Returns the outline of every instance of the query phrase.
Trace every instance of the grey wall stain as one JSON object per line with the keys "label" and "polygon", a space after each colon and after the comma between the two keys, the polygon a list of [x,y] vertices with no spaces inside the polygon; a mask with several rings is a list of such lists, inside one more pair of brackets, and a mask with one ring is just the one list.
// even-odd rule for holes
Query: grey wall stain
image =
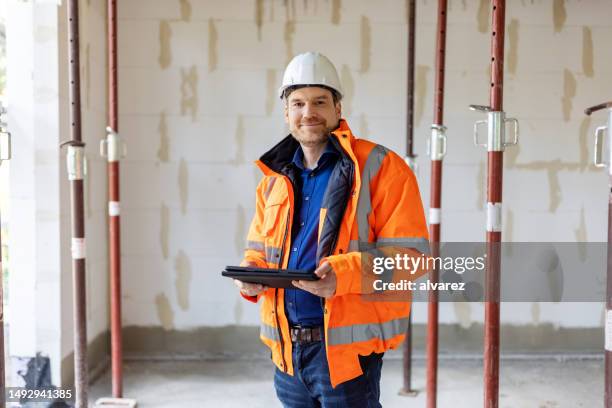
{"label": "grey wall stain", "polygon": [[166,330],[170,330],[174,328],[174,314],[171,307],[167,297],[164,293],[160,293],[155,297],[155,301],[158,318],[162,326]]}
{"label": "grey wall stain", "polygon": [[344,93],[342,101],[342,117],[347,117],[351,115],[352,109],[352,104],[354,93],[354,83],[349,66],[343,63],[341,70],[341,82]]}
{"label": "grey wall stain", "polygon": [[575,239],[578,244],[579,257],[582,262],[586,261],[587,255],[586,242],[588,242],[588,237],[585,216],[584,206],[582,206],[580,213],[580,219],[578,228],[574,230]]}
{"label": "grey wall stain", "polygon": [[518,62],[518,53],[519,31],[519,23],[518,19],[512,19],[508,27],[508,34],[509,46],[508,50],[507,59],[508,72],[512,75],[516,75],[516,73]]}
{"label": "grey wall stain", "polygon": [[176,271],[175,286],[177,293],[177,299],[179,307],[183,310],[189,309],[189,290],[192,278],[192,268],[190,259],[183,250],[179,250],[179,252],[175,258],[174,266]]}
{"label": "grey wall stain", "polygon": [[188,113],[191,115],[192,121],[196,120],[198,109],[198,74],[196,66],[192,66],[189,70],[181,68],[181,83],[180,87],[181,95],[181,115],[184,115]]}
{"label": "grey wall stain", "polygon": [[362,15],[360,22],[360,45],[361,49],[360,56],[360,73],[364,73],[368,72],[370,67],[371,49],[371,26],[368,17]]}
{"label": "grey wall stain", "polygon": [[161,20],[159,27],[159,37],[160,51],[158,59],[159,64],[162,69],[167,69],[170,65],[172,60],[171,41],[172,31],[169,22],[166,20]]}
{"label": "grey wall stain", "polygon": [[331,20],[332,24],[337,25],[340,23],[341,17],[341,0],[332,0],[332,7]]}
{"label": "grey wall stain", "polygon": [[467,329],[472,325],[471,312],[471,304],[468,302],[454,302],[453,305],[454,311],[458,322],[461,327]]}
{"label": "grey wall stain", "polygon": [[541,316],[540,308],[540,304],[537,302],[533,302],[531,308],[532,324],[536,326],[540,324],[540,314]]}
{"label": "grey wall stain", "polygon": [[255,0],[255,23],[257,27],[257,36],[259,41],[263,40],[262,39],[262,27],[263,23],[264,7],[264,0]]}
{"label": "grey wall stain", "polygon": [[565,0],[553,0],[552,6],[553,8],[553,18],[554,32],[560,32],[563,28],[566,21],[567,15],[565,8]]}
{"label": "grey wall stain", "polygon": [[188,180],[188,171],[187,164],[184,158],[181,158],[179,165],[178,178],[179,195],[180,199],[181,211],[182,215],[186,214],[187,209],[188,195],[189,191]]}
{"label": "grey wall stain", "polygon": [[579,129],[579,147],[580,155],[579,159],[580,167],[580,171],[586,170],[588,166],[592,163],[590,159],[588,144],[589,140],[589,133],[588,133],[591,123],[591,116],[584,116],[581,122]]}
{"label": "grey wall stain", "polygon": [[576,80],[572,72],[565,68],[564,70],[563,95],[561,99],[562,104],[563,116],[564,121],[569,121],[571,117],[572,105],[572,101],[576,93],[576,86],[577,88]]}
{"label": "grey wall stain", "polygon": [[277,85],[276,72],[274,69],[267,69],[266,74],[266,115],[269,116],[273,113],[275,104],[279,98]]}
{"label": "grey wall stain", "polygon": [[161,204],[160,223],[160,242],[162,253],[164,259],[168,259],[169,253],[169,208],[163,203]]}
{"label": "grey wall stain", "polygon": [[[287,15],[289,20],[295,21],[297,15],[296,11],[296,7],[295,0],[290,0],[290,7],[287,7]],[[285,4],[287,5],[287,1],[285,0]]]}
{"label": "grey wall stain", "polygon": [[169,162],[169,144],[168,129],[166,115],[165,111],[160,112],[160,118],[158,127],[158,131],[160,135],[160,145],[157,154],[159,161],[164,162]]}
{"label": "grey wall stain", "polygon": [[237,166],[245,163],[245,156],[244,152],[245,148],[245,134],[244,119],[243,115],[238,115],[237,122],[235,137],[236,155],[234,159],[230,160],[230,164]]}
{"label": "grey wall stain", "polygon": [[476,178],[477,188],[477,198],[476,207],[479,211],[484,209],[485,195],[485,173],[486,169],[485,164],[481,159],[478,166],[478,170]]}
{"label": "grey wall stain", "polygon": [[554,213],[558,207],[561,201],[561,193],[560,184],[558,178],[558,172],[565,170],[574,170],[578,168],[579,164],[562,163],[559,159],[549,161],[539,161],[521,164],[517,164],[516,167],[518,169],[534,171],[545,171],[547,172],[549,187],[549,211]]}
{"label": "grey wall stain", "polygon": [[490,2],[486,0],[480,0],[480,1],[477,13],[477,25],[479,33],[488,33],[489,29],[490,12],[489,7]]}
{"label": "grey wall stain", "polygon": [[427,80],[428,73],[430,69],[428,66],[420,65],[416,65],[415,82],[415,126],[419,126],[423,117],[425,102],[426,101],[428,85]]}
{"label": "grey wall stain", "polygon": [[[558,177],[558,170],[554,166],[548,169],[549,191],[550,200],[549,209],[550,212],[554,213],[560,204],[561,200],[561,192],[560,185]],[[556,160],[557,164],[560,160]]]}
{"label": "grey wall stain", "polygon": [[209,73],[216,70],[218,62],[218,32],[214,21],[211,17],[209,20],[208,29],[209,34],[208,43],[208,71]]}
{"label": "grey wall stain", "polygon": [[286,20],[284,27],[284,38],[286,57],[286,62],[289,63],[294,56],[293,47],[293,37],[295,33],[295,23],[291,20]]}
{"label": "grey wall stain", "polygon": [[180,6],[181,20],[185,21],[187,22],[191,20],[192,10],[191,4],[190,4],[189,0],[179,0],[180,2]]}
{"label": "grey wall stain", "polygon": [[359,126],[360,132],[358,136],[357,134],[357,137],[362,138],[368,138],[370,133],[367,120],[365,115],[366,114],[362,113],[359,118]]}
{"label": "grey wall stain", "polygon": [[594,75],[594,65],[593,44],[591,28],[584,26],[583,29],[582,62],[583,72],[586,77],[592,78]]}
{"label": "grey wall stain", "polygon": [[245,210],[243,206],[239,204],[237,208],[236,215],[236,227],[234,240],[235,248],[237,256],[241,257],[243,255],[245,248],[245,244],[247,237],[247,226],[246,214]]}

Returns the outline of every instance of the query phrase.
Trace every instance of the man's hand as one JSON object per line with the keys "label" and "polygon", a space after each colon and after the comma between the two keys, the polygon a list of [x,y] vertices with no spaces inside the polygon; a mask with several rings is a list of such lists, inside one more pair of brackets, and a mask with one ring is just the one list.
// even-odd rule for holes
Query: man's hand
{"label": "man's hand", "polygon": [[292,281],[292,284],[297,287],[320,297],[329,298],[333,296],[336,290],[337,281],[336,279],[336,275],[331,266],[326,260],[314,272],[320,279],[316,281],[305,281],[307,280]]}
{"label": "man's hand", "polygon": [[[268,289],[268,287],[261,284],[243,282],[237,279],[233,279],[235,285],[239,288],[241,293],[247,296],[256,296]],[[259,266],[253,262],[246,262],[246,264],[240,266],[255,267]]]}
{"label": "man's hand", "polygon": [[245,296],[256,296],[268,289],[268,287],[260,284],[251,283],[243,282],[237,279],[233,279],[235,284]]}

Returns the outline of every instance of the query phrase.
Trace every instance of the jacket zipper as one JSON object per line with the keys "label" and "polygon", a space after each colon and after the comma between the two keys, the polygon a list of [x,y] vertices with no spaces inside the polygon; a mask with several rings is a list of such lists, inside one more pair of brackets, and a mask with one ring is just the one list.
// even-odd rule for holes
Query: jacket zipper
{"label": "jacket zipper", "polygon": [[[354,170],[354,164],[353,166],[353,171],[350,173],[349,184],[351,186],[348,190],[345,200],[346,205],[342,215],[341,219],[343,219],[346,212],[346,208],[348,207],[348,200],[350,199],[352,192],[352,185]],[[336,248],[339,236],[339,227],[335,235],[333,243],[330,247],[330,253],[327,255],[329,256],[333,255],[335,248]],[[321,297],[321,305],[325,315],[326,303],[326,299]]]}
{"label": "jacket zipper", "polygon": [[[275,290],[275,300],[274,304],[276,324],[277,324],[277,329],[279,336],[281,348],[281,352],[283,364],[283,372],[287,372],[288,370],[284,354],[284,344],[282,332],[278,315],[278,287]],[[291,208],[287,217],[286,226],[282,242],[279,263],[279,270],[282,266],[284,257],[285,247],[285,243],[287,238],[290,219],[291,213]]]}

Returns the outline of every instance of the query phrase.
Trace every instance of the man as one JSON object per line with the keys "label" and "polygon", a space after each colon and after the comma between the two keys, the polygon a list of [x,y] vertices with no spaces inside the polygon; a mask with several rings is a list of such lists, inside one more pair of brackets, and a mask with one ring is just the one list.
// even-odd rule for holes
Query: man
{"label": "man", "polygon": [[287,66],[279,93],[284,102],[284,116],[291,133],[261,157],[257,164],[265,175],[257,187],[256,210],[249,232],[243,264],[263,267],[314,270],[320,281],[294,281],[295,289],[277,289],[235,281],[244,297],[254,302],[262,300],[260,338],[271,350],[276,369],[274,380],[277,396],[285,407],[379,407],[379,387],[383,352],[396,347],[404,340],[410,307],[409,301],[370,301],[365,294],[372,293],[372,270],[365,261],[367,251],[390,246],[406,248],[423,247],[428,241],[427,227],[416,179],[402,159],[396,154],[379,145],[355,137],[341,116],[342,90],[336,69],[326,57],[318,53],[306,53],[296,56]]}

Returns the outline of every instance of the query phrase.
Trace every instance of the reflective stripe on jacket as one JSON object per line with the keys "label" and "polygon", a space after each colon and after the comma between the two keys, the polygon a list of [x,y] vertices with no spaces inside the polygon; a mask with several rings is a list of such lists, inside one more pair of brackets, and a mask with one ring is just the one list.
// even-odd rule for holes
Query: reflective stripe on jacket
{"label": "reflective stripe on jacket", "polygon": [[[332,387],[363,374],[357,356],[378,353],[398,347],[404,339],[410,311],[410,301],[373,301],[367,297],[372,291],[366,266],[362,273],[362,256],[365,251],[386,247],[413,248],[425,253],[428,243],[428,232],[418,186],[414,175],[401,157],[380,145],[354,137],[346,122],[341,119],[339,128],[332,132],[330,139],[342,154],[333,171],[321,206],[317,258],[317,265],[326,259],[331,265],[337,277],[337,287],[334,296],[324,301],[324,320],[326,348]],[[249,230],[243,263],[253,263],[263,267],[286,267],[289,256],[294,205],[293,181],[296,176],[289,164],[298,143],[290,134],[256,162],[264,174],[256,193],[256,211]],[[252,301],[262,300],[260,339],[271,349],[273,362],[281,370],[293,376],[292,351],[288,322],[284,308],[284,289],[271,288],[256,297],[245,297]]]}

